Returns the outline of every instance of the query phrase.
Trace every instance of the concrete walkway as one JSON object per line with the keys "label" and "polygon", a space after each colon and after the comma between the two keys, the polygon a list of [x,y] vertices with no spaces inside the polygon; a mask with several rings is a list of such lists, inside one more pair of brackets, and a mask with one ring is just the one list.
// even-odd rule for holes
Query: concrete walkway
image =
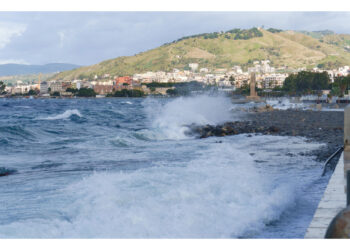
{"label": "concrete walkway", "polygon": [[343,154],[342,154],[336,167],[334,173],[333,173],[323,196],[314,215],[313,219],[310,224],[305,235],[305,238],[317,239],[324,238],[326,232],[329,225],[332,220],[337,214],[339,212],[346,207],[346,195],[344,191],[344,182],[345,184],[344,175],[344,165]]}

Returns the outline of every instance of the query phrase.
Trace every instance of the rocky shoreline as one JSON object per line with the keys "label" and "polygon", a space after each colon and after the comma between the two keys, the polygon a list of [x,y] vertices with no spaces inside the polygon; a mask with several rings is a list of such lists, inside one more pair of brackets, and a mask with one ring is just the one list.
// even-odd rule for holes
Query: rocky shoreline
{"label": "rocky shoreline", "polygon": [[[319,149],[311,152],[312,155],[315,155],[318,161],[323,162],[339,148],[343,145],[343,136],[344,116],[343,112],[301,110],[267,110],[264,112],[248,112],[242,121],[228,122],[215,126],[210,125],[200,126],[191,125],[189,134],[197,136],[199,138],[206,138],[210,136],[216,136],[220,137],[224,136],[240,134],[261,134],[268,135],[291,136],[299,136],[308,138],[310,142],[314,141],[326,144]],[[336,164],[337,158],[329,164]]]}

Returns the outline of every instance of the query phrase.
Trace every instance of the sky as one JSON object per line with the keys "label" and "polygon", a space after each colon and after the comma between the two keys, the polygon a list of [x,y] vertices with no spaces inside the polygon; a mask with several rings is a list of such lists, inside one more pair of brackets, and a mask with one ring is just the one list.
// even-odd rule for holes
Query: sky
{"label": "sky", "polygon": [[0,64],[11,63],[36,64],[57,63],[70,63],[80,65],[89,65],[121,56],[130,56],[159,46],[165,43],[173,41],[184,36],[207,32],[224,31],[234,28],[247,28],[263,26],[289,30],[304,30],[311,31],[328,29],[340,33],[350,33],[350,12],[0,12]]}

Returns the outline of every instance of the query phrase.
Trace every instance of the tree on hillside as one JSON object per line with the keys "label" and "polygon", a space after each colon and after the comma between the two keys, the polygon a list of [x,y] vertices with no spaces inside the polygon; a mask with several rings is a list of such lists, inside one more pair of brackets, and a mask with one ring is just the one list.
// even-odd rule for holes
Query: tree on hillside
{"label": "tree on hillside", "polygon": [[272,33],[279,33],[283,31],[284,30],[272,28],[270,28],[266,30]]}

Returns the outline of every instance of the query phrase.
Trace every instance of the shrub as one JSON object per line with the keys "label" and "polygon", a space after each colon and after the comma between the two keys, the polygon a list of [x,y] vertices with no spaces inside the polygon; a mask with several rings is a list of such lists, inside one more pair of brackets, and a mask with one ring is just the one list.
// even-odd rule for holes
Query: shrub
{"label": "shrub", "polygon": [[79,97],[96,97],[96,93],[93,89],[89,88],[80,88],[76,95]]}
{"label": "shrub", "polygon": [[116,91],[113,96],[116,97],[142,97],[144,96],[144,92],[140,90],[133,90],[123,89],[119,91]]}

